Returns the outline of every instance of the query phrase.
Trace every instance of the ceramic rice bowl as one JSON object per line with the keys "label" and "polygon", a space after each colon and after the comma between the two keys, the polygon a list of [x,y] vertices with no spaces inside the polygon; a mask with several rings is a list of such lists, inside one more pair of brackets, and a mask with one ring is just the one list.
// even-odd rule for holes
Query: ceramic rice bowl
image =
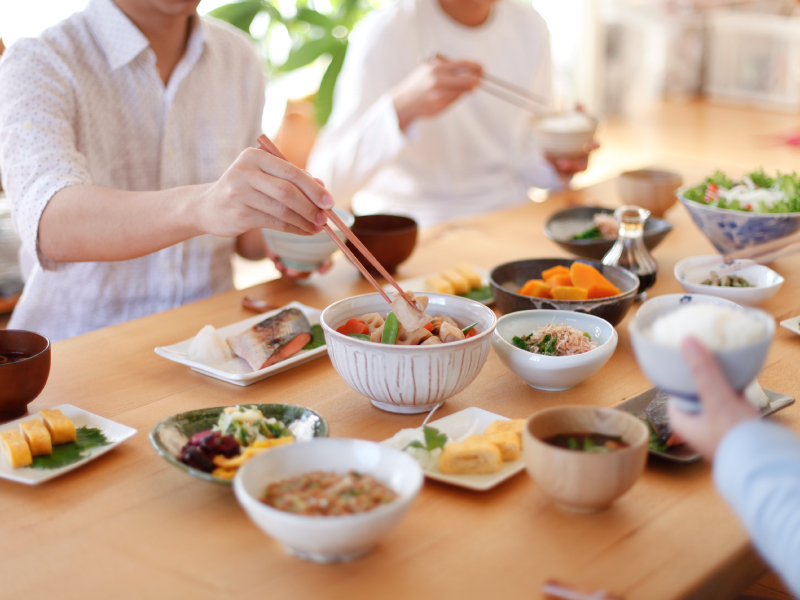
{"label": "ceramic rice bowl", "polygon": [[[338,248],[335,242],[324,231],[313,235],[307,236],[269,229],[262,229],[262,234],[265,240],[275,254],[279,256],[284,265],[290,268],[305,272],[312,271],[319,268]],[[333,208],[335,212],[347,227],[352,227],[355,217],[350,213],[338,208]],[[344,233],[340,232],[336,226],[331,223],[332,228],[341,240],[346,241]]]}
{"label": "ceramic rice bowl", "polygon": [[504,314],[525,310],[558,310],[584,312],[601,318],[616,326],[623,319],[632,305],[639,286],[639,279],[628,271],[619,267],[607,266],[598,261],[583,259],[578,260],[594,267],[621,291],[619,295],[607,298],[591,300],[560,300],[535,298],[515,293],[529,279],[541,279],[542,272],[557,265],[568,267],[575,261],[573,259],[553,258],[551,259],[528,259],[502,264],[494,268],[490,274],[490,284],[497,308]]}
{"label": "ceramic rice bowl", "polygon": [[691,216],[695,224],[721,254],[726,254],[738,250],[762,244],[791,235],[800,230],[800,213],[756,213],[726,209],[709,206],[687,199],[679,192],[678,197]]}
{"label": "ceramic rice bowl", "polygon": [[733,389],[739,393],[756,378],[764,363],[775,331],[775,319],[762,310],[742,307],[725,299],[708,296],[675,294],[664,300],[658,297],[644,303],[629,325],[629,333],[634,354],[639,367],[652,383],[673,397],[685,411],[700,412],[696,385],[685,359],[680,349],[662,344],[650,337],[648,333],[654,322],[662,316],[677,309],[680,302],[672,301],[678,296],[693,302],[713,303],[735,309],[759,321],[763,326],[763,336],[756,342],[748,345],[713,352],[722,371]]}
{"label": "ceramic rice bowl", "polygon": [[332,364],[344,381],[354,390],[370,399],[377,408],[397,413],[417,413],[429,411],[433,406],[462,391],[476,378],[487,359],[491,343],[491,336],[497,320],[493,311],[479,302],[448,294],[420,292],[428,296],[429,304],[426,312],[431,315],[441,313],[450,316],[463,327],[476,323],[477,335],[462,341],[425,346],[388,345],[361,340],[338,333],[336,329],[350,319],[378,311],[384,318],[391,308],[378,293],[353,297],[334,303],[324,310],[320,319]]}

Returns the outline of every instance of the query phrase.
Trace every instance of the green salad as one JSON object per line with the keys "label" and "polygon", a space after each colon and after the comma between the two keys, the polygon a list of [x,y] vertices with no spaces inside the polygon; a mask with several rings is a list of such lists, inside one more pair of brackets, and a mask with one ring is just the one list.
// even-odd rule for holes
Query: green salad
{"label": "green salad", "polygon": [[687,189],[682,193],[686,199],[710,206],[726,209],[759,213],[787,213],[800,212],[800,176],[795,172],[788,174],[777,173],[775,177],[768,176],[762,168],[743,177],[741,181],[734,181],[719,169],[699,185]]}

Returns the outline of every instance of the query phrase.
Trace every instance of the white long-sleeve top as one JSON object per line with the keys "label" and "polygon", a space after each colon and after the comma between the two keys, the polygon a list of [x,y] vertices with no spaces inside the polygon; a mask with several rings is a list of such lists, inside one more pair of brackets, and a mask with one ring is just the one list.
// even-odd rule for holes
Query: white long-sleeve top
{"label": "white long-sleeve top", "polygon": [[39,220],[50,199],[64,187],[84,184],[133,191],[148,191],[216,181],[246,147],[256,145],[264,103],[264,78],[253,44],[244,33],[216,20],[196,19],[184,54],[165,87],[158,72],[155,56],[147,39],[111,0],[90,0],[87,8],[46,31],[37,39],[20,39],[7,50],[0,62],[0,158],[4,187],[12,204],[14,224],[21,238],[28,275],[24,291],[8,327],[37,331],[54,341],[177,306],[233,288],[230,260],[235,241],[205,234],[134,260],[113,262],[51,263],[38,249]]}
{"label": "white long-sleeve top", "polygon": [[531,144],[531,114],[479,89],[464,96],[436,117],[415,120],[407,134],[400,130],[390,92],[426,58],[437,53],[447,58],[472,60],[482,65],[486,72],[550,98],[551,86],[549,35],[542,17],[530,7],[513,0],[501,0],[494,5],[488,21],[477,27],[461,26],[443,12],[437,0],[400,0],[369,15],[353,32],[344,64],[336,85],[333,112],[310,155],[309,172],[323,180],[338,201],[350,200],[356,214],[381,213],[405,214],[414,218],[424,227],[449,219],[472,215],[524,203],[529,186],[549,188],[560,185],[554,170]]}
{"label": "white long-sleeve top", "polygon": [[800,439],[790,430],[765,420],[753,420],[739,425],[726,435],[719,447],[714,459],[713,476],[717,488],[742,521],[758,551],[779,574],[796,595],[800,595]]}

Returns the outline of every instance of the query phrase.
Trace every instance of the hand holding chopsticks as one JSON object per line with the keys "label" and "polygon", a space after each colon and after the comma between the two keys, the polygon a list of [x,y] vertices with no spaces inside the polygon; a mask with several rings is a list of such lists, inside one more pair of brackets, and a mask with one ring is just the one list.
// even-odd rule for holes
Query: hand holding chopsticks
{"label": "hand holding chopsticks", "polygon": [[[382,265],[349,229],[333,210],[322,210],[331,222],[337,227],[392,286],[398,291],[399,295],[412,305],[416,306]],[[348,257],[364,276],[369,281],[388,303],[392,304],[392,301],[380,285],[327,223],[321,227]],[[262,150],[281,159],[286,160],[278,148],[264,134],[257,139]]]}

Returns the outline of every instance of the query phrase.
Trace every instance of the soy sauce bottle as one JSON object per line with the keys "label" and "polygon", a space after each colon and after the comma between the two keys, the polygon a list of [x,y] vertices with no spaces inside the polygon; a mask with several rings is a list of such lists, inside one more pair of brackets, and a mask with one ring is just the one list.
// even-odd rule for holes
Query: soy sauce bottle
{"label": "soy sauce bottle", "polygon": [[635,300],[643,300],[647,297],[646,290],[655,284],[657,271],[657,265],[645,246],[643,237],[644,225],[650,213],[646,210],[636,206],[625,206],[618,208],[613,214],[619,225],[619,234],[616,242],[602,260],[604,265],[617,266],[627,269],[639,278],[639,286]]}

